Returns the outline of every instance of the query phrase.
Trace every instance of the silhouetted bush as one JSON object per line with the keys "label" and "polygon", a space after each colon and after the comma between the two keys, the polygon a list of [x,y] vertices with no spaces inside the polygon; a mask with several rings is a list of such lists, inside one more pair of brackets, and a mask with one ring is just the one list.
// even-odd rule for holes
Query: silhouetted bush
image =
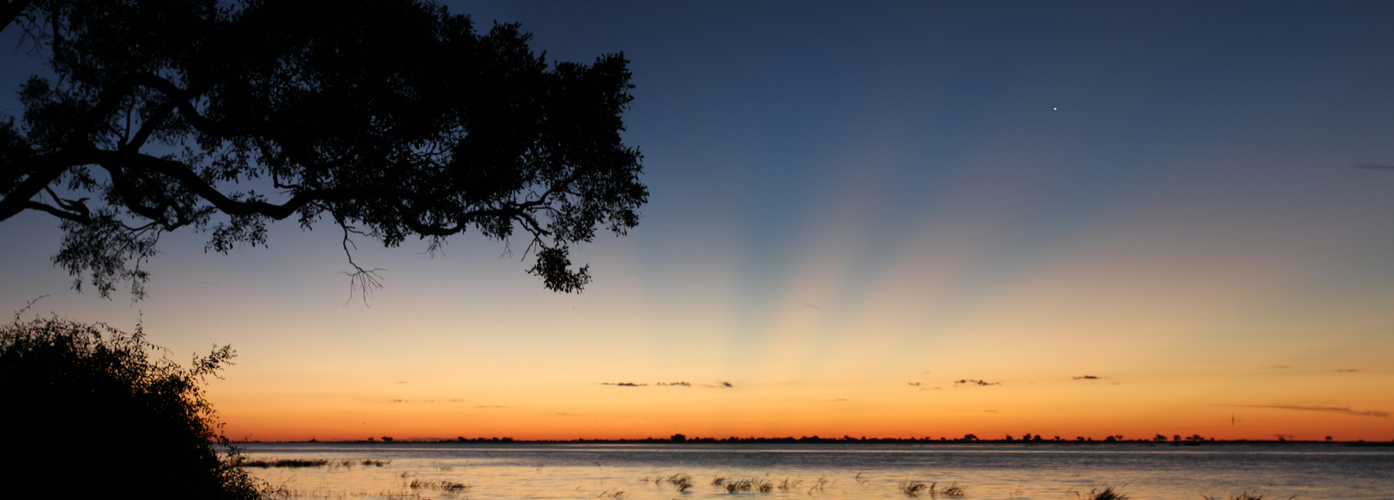
{"label": "silhouetted bush", "polygon": [[[212,407],[204,398],[199,384],[232,359],[235,353],[227,346],[216,348],[206,357],[194,357],[191,368],[183,368],[163,355],[164,350],[146,341],[139,326],[132,335],[102,324],[89,325],[54,317],[21,322],[17,314],[13,322],[0,328],[0,426],[7,434],[4,445],[7,465],[0,468],[0,480],[12,487],[27,485],[44,489],[30,491],[34,497],[63,498],[226,499],[254,499],[262,496],[255,482],[235,464],[239,457],[220,432]],[[150,353],[160,352],[159,360],[152,360]]]}

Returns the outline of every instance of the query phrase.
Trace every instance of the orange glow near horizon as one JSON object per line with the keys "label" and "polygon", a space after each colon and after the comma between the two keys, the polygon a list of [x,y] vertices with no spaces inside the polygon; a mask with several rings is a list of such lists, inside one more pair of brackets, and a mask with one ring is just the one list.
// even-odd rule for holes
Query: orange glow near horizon
{"label": "orange glow near horizon", "polygon": [[[644,152],[644,181],[651,193],[638,226],[621,238],[602,230],[569,254],[594,277],[581,294],[552,293],[526,271],[534,257],[521,230],[508,242],[487,239],[472,228],[435,253],[411,236],[394,249],[354,234],[353,263],[383,271],[384,287],[365,301],[347,290],[344,232],[327,215],[309,231],[289,219],[268,225],[268,245],[207,254],[207,234],[176,230],[160,237],[159,256],[143,263],[150,297],[136,303],[69,291],[73,277],[49,264],[64,238],[54,217],[30,209],[0,223],[0,305],[13,311],[46,294],[29,312],[143,331],[180,363],[214,345],[231,344],[239,356],[206,389],[230,440],[332,440],[505,437],[523,440],[767,437],[1005,437],[1207,436],[1217,438],[1394,441],[1394,110],[1393,2],[1298,2],[1261,10],[1244,3],[1113,2],[1105,9],[1032,2],[869,2],[854,9],[837,3],[783,3],[623,2],[569,3],[563,16],[548,1],[450,4],[485,30],[491,21],[520,22],[547,61],[584,61],[624,50],[636,87],[625,117],[624,143]],[[8,84],[0,115],[24,111],[14,91],[43,65],[16,50],[0,68]],[[18,47],[20,29],[0,33]]]}

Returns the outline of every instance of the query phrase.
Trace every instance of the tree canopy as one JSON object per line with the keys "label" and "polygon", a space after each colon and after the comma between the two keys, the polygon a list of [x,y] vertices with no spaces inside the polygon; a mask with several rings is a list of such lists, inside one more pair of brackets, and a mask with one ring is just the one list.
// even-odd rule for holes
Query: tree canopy
{"label": "tree canopy", "polygon": [[47,62],[54,78],[32,77],[19,90],[24,115],[0,123],[0,222],[30,210],[57,217],[64,235],[53,262],[73,275],[79,291],[85,281],[107,298],[119,283],[129,283],[133,298],[143,298],[148,272],[142,269],[163,233],[185,228],[209,233],[205,251],[225,253],[239,245],[266,245],[268,222],[294,217],[304,229],[322,220],[339,228],[355,286],[377,286],[375,273],[352,261],[352,238],[371,238],[391,248],[411,238],[425,239],[431,251],[469,229],[506,244],[517,230],[528,240],[524,256],[536,259],[527,271],[540,277],[548,290],[578,292],[589,280],[588,266],[573,266],[568,255],[572,245],[592,241],[600,227],[621,236],[638,222],[638,208],[647,201],[639,150],[622,144],[622,113],[630,103],[631,75],[622,54],[602,55],[590,64],[548,61],[528,48],[530,36],[509,23],[478,33],[469,18],[421,0],[244,0],[230,4],[211,0],[11,1],[0,10],[0,22],[17,25]]}

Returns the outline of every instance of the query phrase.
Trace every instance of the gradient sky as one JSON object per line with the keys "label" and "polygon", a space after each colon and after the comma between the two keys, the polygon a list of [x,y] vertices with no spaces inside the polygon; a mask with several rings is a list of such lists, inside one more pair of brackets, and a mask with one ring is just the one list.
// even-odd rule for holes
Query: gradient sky
{"label": "gradient sky", "polygon": [[[558,2],[448,2],[485,29],[495,20],[520,23],[550,60],[586,61],[621,50],[632,63],[636,99],[626,116],[626,143],[642,149],[651,198],[635,231],[576,249],[596,278],[580,296],[549,293],[501,243],[464,236],[432,259],[418,243],[384,250],[364,240],[354,259],[387,270],[385,287],[365,303],[349,297],[338,233],[328,226],[304,233],[292,222],[273,225],[269,248],[245,248],[226,256],[205,254],[200,234],[167,234],[144,302],[71,292],[67,275],[49,264],[60,240],[56,219],[28,213],[0,224],[0,304],[12,311],[45,294],[33,311],[133,328],[137,322],[178,360],[230,342],[240,357],[208,390],[232,439],[334,439],[508,436],[525,439],[843,435],[893,437],[1107,436],[1202,435],[1223,438],[1394,440],[1394,167],[1394,150],[1394,2],[886,2],[871,6],[822,2]],[[0,86],[11,89],[42,64],[16,50],[16,29],[0,33]],[[0,113],[19,114],[8,93]]]}

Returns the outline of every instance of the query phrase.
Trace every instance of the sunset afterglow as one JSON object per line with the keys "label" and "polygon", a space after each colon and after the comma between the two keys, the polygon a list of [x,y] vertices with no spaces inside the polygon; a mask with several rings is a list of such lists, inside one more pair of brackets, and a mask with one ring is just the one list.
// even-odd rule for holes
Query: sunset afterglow
{"label": "sunset afterglow", "polygon": [[[641,439],[682,433],[690,437],[1013,437],[1204,436],[1219,439],[1394,440],[1394,87],[1394,4],[913,2],[852,7],[826,2],[599,2],[443,2],[480,26],[517,21],[550,60],[585,62],[621,50],[632,66],[635,100],[625,115],[625,143],[640,148],[650,195],[637,227],[622,238],[604,232],[572,253],[595,277],[582,294],[551,293],[525,271],[523,240],[504,246],[466,232],[433,257],[422,240],[387,249],[364,239],[352,258],[367,267],[386,269],[384,287],[368,297],[350,296],[340,232],[329,226],[302,232],[292,218],[272,226],[268,248],[241,248],[226,256],[203,251],[207,234],[173,233],[161,239],[145,301],[73,292],[69,275],[50,264],[61,235],[55,218],[32,211],[0,223],[0,304],[14,312],[43,296],[23,317],[56,315],[143,331],[179,361],[229,343],[239,356],[206,390],[231,440],[355,440],[377,438]],[[43,65],[16,48],[18,33],[7,29],[0,87],[12,90]],[[16,116],[23,108],[7,96],[0,111]]]}

